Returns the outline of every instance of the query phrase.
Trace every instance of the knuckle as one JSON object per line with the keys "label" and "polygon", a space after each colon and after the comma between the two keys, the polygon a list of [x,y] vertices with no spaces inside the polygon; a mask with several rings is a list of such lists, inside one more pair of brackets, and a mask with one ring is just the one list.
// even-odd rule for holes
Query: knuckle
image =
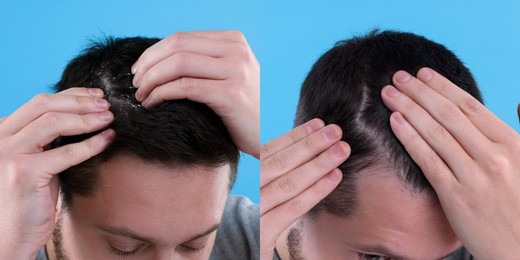
{"label": "knuckle", "polygon": [[171,49],[179,49],[189,36],[189,33],[187,32],[177,32],[168,37],[168,42]]}
{"label": "knuckle", "polygon": [[4,182],[8,184],[8,186],[15,187],[21,187],[22,183],[27,182],[27,178],[22,176],[27,176],[27,167],[28,169],[27,163],[19,159],[12,159],[5,162],[2,160],[2,171]]}
{"label": "knuckle", "polygon": [[294,200],[289,201],[287,205],[288,208],[290,212],[291,212],[295,215],[301,215],[305,213],[305,208],[301,200],[297,199],[292,199]]}
{"label": "knuckle", "polygon": [[444,140],[452,137],[451,136],[451,135],[445,128],[438,124],[435,124],[434,126],[430,128],[430,131],[431,139],[436,140]]}
{"label": "knuckle", "polygon": [[177,53],[173,55],[174,57],[172,63],[173,68],[171,69],[181,69],[190,63],[191,60],[189,55],[188,55],[184,53]]}
{"label": "knuckle", "polygon": [[456,106],[452,105],[447,105],[449,106],[442,106],[444,107],[440,110],[439,114],[441,118],[447,121],[452,121],[456,119],[460,112],[458,108]]}
{"label": "knuckle", "polygon": [[73,147],[74,146],[68,145],[62,147],[61,152],[62,158],[67,161],[71,161],[73,160],[75,155],[75,151]]}
{"label": "knuckle", "polygon": [[308,138],[306,138],[303,140],[304,148],[309,151],[314,151],[317,142],[314,138],[310,137]]}
{"label": "knuckle", "polygon": [[289,133],[289,137],[292,145],[293,144],[299,142],[300,140],[298,131],[297,131],[294,130]]}
{"label": "knuckle", "polygon": [[238,41],[240,42],[234,42],[232,46],[233,46],[233,49],[234,53],[241,57],[249,58],[250,54],[249,46],[246,42],[242,41]]}
{"label": "knuckle", "polygon": [[237,30],[228,30],[224,32],[228,35],[229,35],[229,37],[237,41],[246,41],[246,39],[243,33]]}
{"label": "knuckle", "polygon": [[328,170],[329,166],[329,157],[327,153],[324,153],[312,160],[312,162],[315,168],[319,171],[324,171]]}
{"label": "knuckle", "polygon": [[474,114],[480,112],[483,106],[479,101],[472,97],[466,99],[461,107],[462,111],[467,114]]}
{"label": "knuckle", "polygon": [[45,124],[46,125],[51,126],[56,125],[60,123],[60,117],[58,113],[52,112],[50,112],[45,114],[41,117]]}
{"label": "knuckle", "polygon": [[193,78],[184,77],[180,77],[178,81],[179,81],[179,87],[186,90],[191,89],[195,86],[195,83]]}
{"label": "knuckle", "polygon": [[265,159],[265,157],[270,155],[271,153],[271,146],[270,148],[269,144],[265,144],[260,146],[260,156],[261,160]]}
{"label": "knuckle", "polygon": [[87,105],[87,103],[91,103],[91,99],[89,98],[82,97],[78,96],[73,96],[74,103],[76,106],[80,106]]}
{"label": "knuckle", "polygon": [[283,193],[288,193],[292,192],[295,188],[295,186],[291,179],[285,175],[281,175],[276,181],[276,186],[280,192],[281,191]]}
{"label": "knuckle", "polygon": [[268,171],[275,171],[283,167],[283,163],[281,159],[280,156],[276,155],[273,156],[264,161],[264,164]]}
{"label": "knuckle", "polygon": [[97,115],[96,115],[90,114],[92,115],[83,115],[79,116],[79,119],[81,123],[81,125],[86,131],[91,132],[97,130],[97,126],[98,127],[100,121]]}
{"label": "knuckle", "polygon": [[48,108],[52,102],[52,96],[51,94],[41,93],[37,95],[36,95],[33,100],[37,107],[38,106],[40,108]]}
{"label": "knuckle", "polygon": [[437,154],[433,153],[428,153],[423,161],[423,164],[421,168],[422,168],[424,172],[429,172],[433,173],[434,177],[439,175],[437,173],[441,170],[441,166],[443,162]]}
{"label": "knuckle", "polygon": [[490,170],[493,175],[497,175],[501,176],[506,174],[508,173],[510,168],[510,164],[511,164],[507,157],[500,155],[496,155],[489,157],[489,161],[487,164],[488,169]]}

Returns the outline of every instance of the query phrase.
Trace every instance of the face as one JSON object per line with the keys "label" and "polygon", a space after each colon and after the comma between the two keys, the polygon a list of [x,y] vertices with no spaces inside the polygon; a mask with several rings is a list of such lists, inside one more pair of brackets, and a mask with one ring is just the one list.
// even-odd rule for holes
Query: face
{"label": "face", "polygon": [[185,169],[172,169],[156,164],[144,161],[130,154],[121,154],[99,166],[100,185],[94,195],[87,197],[75,196],[69,209],[62,212],[61,231],[64,255],[72,259],[208,259],[213,245],[217,229],[221,220],[228,192],[229,166],[214,168],[200,167]]}
{"label": "face", "polygon": [[383,176],[379,174],[363,174],[359,181],[359,193],[358,208],[352,216],[346,217],[340,217],[324,212],[318,213],[314,218],[302,220],[299,225],[291,230],[289,237],[298,242],[293,244],[292,249],[296,254],[305,259],[412,259],[425,260],[443,259],[460,248],[461,244],[448,223],[440,206],[424,195],[413,195],[403,187],[401,183],[395,177]]}

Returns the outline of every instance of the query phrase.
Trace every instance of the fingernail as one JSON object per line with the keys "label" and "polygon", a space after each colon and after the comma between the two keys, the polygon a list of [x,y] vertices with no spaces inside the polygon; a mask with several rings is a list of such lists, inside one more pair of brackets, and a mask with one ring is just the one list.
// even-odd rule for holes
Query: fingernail
{"label": "fingernail", "polygon": [[317,119],[314,119],[307,123],[306,127],[307,131],[307,133],[312,133],[322,128],[323,126],[322,121]]}
{"label": "fingernail", "polygon": [[103,91],[101,89],[97,88],[89,88],[88,91],[91,96],[98,97],[102,97],[103,95]]}
{"label": "fingernail", "polygon": [[134,75],[132,82],[132,83],[134,87],[139,88],[140,80],[137,75]]}
{"label": "fingernail", "polygon": [[109,104],[107,100],[103,99],[97,99],[96,98],[95,103],[99,108],[106,109],[109,107]]}
{"label": "fingernail", "polygon": [[399,124],[404,124],[406,121],[402,114],[398,112],[396,112],[394,117],[396,122]]}
{"label": "fingernail", "polygon": [[108,141],[111,141],[115,136],[115,131],[112,130],[112,129],[108,129],[104,131],[101,134],[102,137]]}
{"label": "fingernail", "polygon": [[137,72],[138,63],[137,61],[132,65],[131,69],[131,73],[134,74]]}
{"label": "fingernail", "polygon": [[102,113],[99,116],[101,120],[107,122],[105,121],[109,121],[113,120],[114,116],[110,111],[106,111]]}
{"label": "fingernail", "polygon": [[326,176],[328,180],[334,182],[338,180],[340,176],[341,172],[340,173],[339,169],[335,169]]}
{"label": "fingernail", "polygon": [[143,107],[148,108],[150,104],[151,101],[149,99],[145,99],[142,103],[142,105]]}
{"label": "fingernail", "polygon": [[140,91],[138,91],[140,90],[136,91],[135,96],[136,100],[140,102],[144,101],[142,99],[142,95]]}
{"label": "fingernail", "polygon": [[388,96],[392,97],[396,97],[400,95],[400,92],[394,87],[390,85],[388,85],[388,86],[384,88],[386,89],[384,91]]}
{"label": "fingernail", "polygon": [[411,75],[408,73],[404,71],[398,71],[395,75],[395,80],[400,83],[403,83],[407,81],[411,78]]}
{"label": "fingernail", "polygon": [[346,154],[346,150],[341,143],[336,143],[331,149],[332,154],[336,157],[341,158],[345,156]]}
{"label": "fingernail", "polygon": [[432,71],[431,73],[430,69],[424,68],[420,70],[417,75],[418,78],[423,81],[429,81],[433,76]]}
{"label": "fingernail", "polygon": [[338,132],[336,128],[337,127],[327,126],[324,133],[328,140],[336,140],[339,136]]}

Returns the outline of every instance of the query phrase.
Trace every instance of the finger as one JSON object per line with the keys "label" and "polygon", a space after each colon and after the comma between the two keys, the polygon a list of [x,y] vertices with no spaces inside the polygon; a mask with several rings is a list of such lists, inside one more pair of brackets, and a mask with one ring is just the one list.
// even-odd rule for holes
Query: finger
{"label": "finger", "polygon": [[55,112],[45,114],[14,135],[12,140],[15,147],[25,152],[40,152],[41,148],[52,142],[55,139],[60,136],[70,136],[90,133],[105,128],[112,122],[114,115],[109,111],[103,111],[105,112],[83,115],[71,114]]}
{"label": "finger", "polygon": [[0,118],[0,123],[1,123],[6,120],[9,116],[5,116],[5,117]]}
{"label": "finger", "polygon": [[260,158],[263,160],[267,159],[276,153],[286,148],[287,147],[296,143],[305,137],[311,134],[324,127],[325,125],[321,119],[315,118],[293,129],[289,132],[261,146],[260,152],[261,152]]}
{"label": "finger", "polygon": [[426,111],[407,96],[400,92],[392,86],[386,86],[382,92],[383,103],[391,110],[401,112],[407,120],[422,137],[433,149],[444,160],[457,176],[459,180],[466,173],[465,166],[474,161],[452,135],[441,125]]}
{"label": "finger", "polygon": [[73,88],[69,88],[60,92],[59,92],[55,94],[67,95],[76,96],[80,96],[102,98],[104,94],[103,90],[102,90],[98,88],[89,88],[79,87],[75,87]]}
{"label": "finger", "polygon": [[233,41],[245,41],[246,39],[244,35],[239,31],[235,30],[202,30],[198,31],[186,32],[196,36],[205,37],[215,39]]}
{"label": "finger", "polygon": [[[185,77],[180,78],[155,87],[142,102],[142,104],[146,109],[151,109],[166,101],[171,100],[187,99],[201,103],[207,104],[209,106],[220,101],[225,102],[229,102],[229,98],[224,91],[220,91],[223,82],[219,80],[213,80]],[[211,92],[211,96],[207,94]]]}
{"label": "finger", "polygon": [[99,112],[109,110],[109,102],[96,96],[75,96],[63,94],[59,95],[47,94],[39,94],[12,114],[4,121],[0,127],[0,136],[12,135],[17,132],[30,123],[43,115],[50,112],[56,112],[82,114]]}
{"label": "finger", "polygon": [[[447,99],[425,84],[404,71],[399,71],[394,76],[395,86],[409,98],[399,99],[405,95],[398,96],[390,102],[395,101],[401,101],[409,103],[409,99],[423,108],[429,114],[444,128],[448,131],[472,158],[477,159],[486,159],[488,156],[488,149],[492,143],[467,117],[453,102]],[[411,120],[411,124],[415,126],[415,121]],[[391,87],[386,89],[391,91]],[[407,114],[403,113],[407,119]],[[397,111],[403,112],[401,109]],[[420,133],[422,129],[418,129]],[[397,91],[395,94],[399,94]]]}
{"label": "finger", "polygon": [[422,68],[417,74],[417,78],[429,87],[457,106],[462,113],[471,121],[473,125],[489,139],[495,142],[505,141],[509,140],[511,135],[516,134],[515,131],[501,120],[482,104],[469,94],[457,86],[441,75],[429,68]]}
{"label": "finger", "polygon": [[333,191],[340,182],[342,178],[342,174],[339,169],[335,169],[296,197],[262,215],[260,219],[261,233],[261,240],[266,242],[269,241],[275,241],[282,232],[294,222],[305,214],[310,210],[324,198]]}
{"label": "finger", "polygon": [[83,162],[100,153],[106,149],[106,148],[111,142],[115,136],[115,132],[111,129],[108,129],[96,135],[81,142],[70,144],[40,153],[34,156],[35,163],[33,164],[43,168],[41,170],[50,174],[57,174],[73,166]]}
{"label": "finger", "polygon": [[350,148],[346,142],[338,142],[317,157],[306,163],[300,167],[287,173],[282,175],[268,184],[261,187],[261,198],[260,213],[261,215],[273,208],[293,198],[311,186],[325,175],[337,167],[347,159],[350,154]]}
{"label": "finger", "polygon": [[442,159],[403,116],[400,112],[393,112],[390,118],[391,129],[413,159],[421,169],[426,177],[435,189],[438,192],[447,187],[452,183],[457,181],[456,176],[452,173],[450,169]]}
{"label": "finger", "polygon": [[154,87],[161,85],[167,82],[175,80],[183,77],[200,78],[216,80],[221,80],[226,79],[228,75],[233,75],[234,71],[232,65],[229,61],[225,60],[197,54],[185,53],[177,53],[158,63],[151,68],[143,75],[141,80],[137,83],[138,89],[136,93],[137,100],[142,101],[147,97]]}
{"label": "finger", "polygon": [[240,32],[232,31],[201,31],[197,32],[179,32],[169,36],[155,44],[146,50],[133,65],[131,70],[134,75],[134,85],[137,86],[142,76],[147,70],[168,57],[181,52],[197,54],[218,58],[226,56],[232,56],[245,53],[250,55],[252,52],[244,37]]}
{"label": "finger", "polygon": [[[260,183],[261,187],[269,183],[284,174],[310,161],[315,157],[340,140],[342,136],[341,128],[336,125],[329,125],[304,138],[292,145],[266,159],[261,160],[260,165],[261,176],[260,177]],[[331,170],[330,168],[327,172]]]}

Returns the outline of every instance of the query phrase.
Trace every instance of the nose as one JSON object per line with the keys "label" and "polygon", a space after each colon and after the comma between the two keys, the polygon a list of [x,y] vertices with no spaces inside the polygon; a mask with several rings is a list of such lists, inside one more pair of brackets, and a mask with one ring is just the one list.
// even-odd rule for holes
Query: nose
{"label": "nose", "polygon": [[174,248],[172,249],[168,249],[160,250],[156,251],[156,252],[153,258],[155,260],[170,260],[181,259],[181,258],[175,255],[175,250]]}

